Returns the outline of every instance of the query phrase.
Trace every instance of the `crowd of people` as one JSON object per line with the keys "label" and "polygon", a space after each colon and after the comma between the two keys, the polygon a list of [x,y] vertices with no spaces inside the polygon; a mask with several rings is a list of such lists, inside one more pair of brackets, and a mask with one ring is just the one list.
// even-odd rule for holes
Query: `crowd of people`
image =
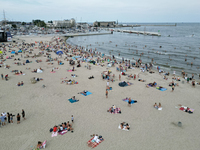
{"label": "crowd of people", "polygon": [[[7,121],[8,125],[9,123],[13,124],[14,117],[16,116],[17,122],[17,124],[19,124],[21,119],[21,116],[18,112],[17,115],[13,115],[12,113],[6,112],[8,113],[4,112],[2,114],[1,112],[0,122],[0,126],[5,126]],[[25,117],[25,112],[22,108],[22,112],[21,115],[22,113],[22,117],[25,121],[26,118]]]}

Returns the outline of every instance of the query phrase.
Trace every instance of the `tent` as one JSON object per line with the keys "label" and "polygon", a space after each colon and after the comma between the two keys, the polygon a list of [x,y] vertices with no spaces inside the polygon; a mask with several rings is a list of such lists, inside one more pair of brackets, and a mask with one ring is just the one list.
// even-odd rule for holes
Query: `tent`
{"label": "tent", "polygon": [[12,51],[11,54],[15,54],[15,51]]}
{"label": "tent", "polygon": [[30,63],[29,60],[26,60],[26,63]]}
{"label": "tent", "polygon": [[56,54],[59,55],[64,53],[61,51],[57,51]]}
{"label": "tent", "polygon": [[18,53],[22,53],[22,50],[19,50]]}
{"label": "tent", "polygon": [[0,55],[1,54],[4,52],[0,51]]}

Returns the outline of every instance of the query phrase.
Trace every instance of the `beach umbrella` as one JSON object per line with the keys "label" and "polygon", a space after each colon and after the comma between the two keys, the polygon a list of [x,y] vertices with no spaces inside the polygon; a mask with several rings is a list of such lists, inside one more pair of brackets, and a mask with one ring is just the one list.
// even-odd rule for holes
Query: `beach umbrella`
{"label": "beach umbrella", "polygon": [[4,52],[0,51],[0,55],[1,54]]}
{"label": "beach umbrella", "polygon": [[11,54],[15,54],[15,51],[12,51]]}
{"label": "beach umbrella", "polygon": [[61,51],[57,51],[56,54],[59,55],[64,53]]}
{"label": "beach umbrella", "polygon": [[22,50],[19,50],[18,53],[22,53]]}
{"label": "beach umbrella", "polygon": [[8,56],[5,58],[8,59],[10,57]]}

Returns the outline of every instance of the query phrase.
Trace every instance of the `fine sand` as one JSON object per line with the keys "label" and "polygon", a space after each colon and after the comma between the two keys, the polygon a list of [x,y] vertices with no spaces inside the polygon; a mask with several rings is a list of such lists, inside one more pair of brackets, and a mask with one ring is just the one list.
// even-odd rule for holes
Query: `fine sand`
{"label": "fine sand", "polygon": [[[127,74],[139,74],[139,77],[147,82],[139,82],[138,78],[129,80],[134,85],[123,87],[118,87],[120,71],[116,71],[116,67],[109,68],[93,65],[91,65],[91,71],[84,66],[88,63],[82,63],[80,68],[75,67],[76,72],[67,72],[67,69],[72,69],[67,60],[63,57],[58,59],[63,61],[65,65],[58,65],[56,60],[53,65],[49,65],[46,61],[47,57],[42,56],[37,58],[22,58],[20,54],[14,58],[21,58],[23,62],[28,59],[33,62],[19,66],[14,63],[14,59],[7,59],[4,63],[10,65],[10,69],[0,68],[0,74],[9,75],[9,81],[0,80],[0,98],[1,102],[0,109],[1,112],[8,112],[17,115],[24,108],[26,115],[26,120],[21,119],[21,123],[17,124],[16,115],[14,118],[14,123],[1,127],[0,132],[1,137],[0,146],[0,150],[28,150],[36,148],[37,142],[47,140],[46,150],[85,150],[90,149],[87,145],[87,141],[91,139],[90,135],[95,134],[103,135],[104,141],[95,148],[97,150],[128,150],[132,149],[139,150],[198,150],[200,146],[199,137],[200,137],[199,126],[200,104],[199,97],[200,84],[193,88],[191,84],[179,82],[179,86],[172,92],[168,85],[172,78],[170,75],[168,80],[164,80],[163,75],[159,75],[157,71],[153,74],[146,72],[142,72],[138,69],[128,69]],[[72,126],[75,129],[73,133],[69,132],[63,135],[59,135],[56,137],[51,137],[50,128],[63,122],[71,121],[71,115],[74,115],[74,122]],[[106,91],[106,80],[102,80],[101,73],[107,70],[111,70],[115,75],[116,82],[109,82],[113,90],[108,92],[108,99],[105,95]],[[53,37],[42,37],[21,37],[15,41],[25,40],[26,44],[37,41],[50,41]],[[152,87],[146,88],[146,84],[154,81],[168,90],[160,91]],[[181,111],[177,107],[180,104],[195,109],[193,114],[191,114]],[[124,121],[131,125],[130,131],[118,130],[118,124]],[[113,105],[120,107],[122,114],[111,114],[106,111]],[[73,79],[79,84],[71,85],[61,84],[62,78]],[[121,99],[129,97],[139,102],[128,107],[128,104]],[[32,85],[30,79],[34,77],[44,78],[43,80]],[[87,89],[93,94],[86,96],[77,93]],[[162,111],[153,108],[154,102],[162,104]],[[32,73],[31,71],[41,67],[45,71],[42,73]],[[79,102],[71,103],[67,100],[75,95]],[[22,71],[26,75],[16,75],[10,70],[17,70]],[[23,80],[24,85],[19,87],[15,85]],[[53,73],[49,73],[55,67],[60,69]],[[51,52],[52,58],[58,57],[55,53]],[[182,121],[182,127],[177,126],[178,121]],[[39,50],[34,48],[33,53],[37,54]],[[72,73],[79,76],[75,78],[71,77]],[[126,77],[122,75],[122,80],[127,81]],[[11,55],[8,51],[4,58]],[[42,62],[36,62],[34,61],[41,58]],[[93,75],[94,79],[87,79]],[[19,48],[10,48],[12,49],[19,50]],[[47,88],[42,88],[43,84]],[[25,68],[31,68],[29,71]],[[22,53],[23,57],[26,56]]]}

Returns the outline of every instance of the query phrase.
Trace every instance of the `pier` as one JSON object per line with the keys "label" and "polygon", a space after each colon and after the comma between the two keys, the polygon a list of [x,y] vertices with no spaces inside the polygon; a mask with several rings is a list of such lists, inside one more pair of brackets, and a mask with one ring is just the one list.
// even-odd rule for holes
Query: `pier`
{"label": "pier", "polygon": [[128,30],[114,29],[109,29],[109,30],[117,32],[131,33],[138,34],[146,35],[155,36],[161,36],[161,34],[157,32],[150,32],[142,31]]}
{"label": "pier", "polygon": [[90,33],[92,32],[88,33],[71,33],[67,34],[63,34],[61,35],[65,37],[69,37],[82,36],[89,36],[96,35],[100,35],[113,34],[112,30],[111,32],[100,32]]}

